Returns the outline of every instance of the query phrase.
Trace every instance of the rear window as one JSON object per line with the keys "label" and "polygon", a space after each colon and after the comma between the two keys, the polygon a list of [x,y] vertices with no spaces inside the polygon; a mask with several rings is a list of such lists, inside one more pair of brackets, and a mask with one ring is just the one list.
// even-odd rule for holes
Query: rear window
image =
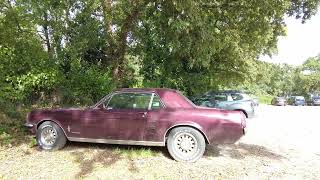
{"label": "rear window", "polygon": [[278,100],[282,101],[286,99],[283,97],[277,97],[277,101]]}
{"label": "rear window", "polygon": [[298,96],[297,95],[296,100],[304,100],[304,97],[302,96]]}
{"label": "rear window", "polygon": [[166,106],[173,108],[190,108],[195,107],[194,103],[193,103],[187,98],[178,92],[172,91],[159,91],[158,93],[160,97],[163,101]]}
{"label": "rear window", "polygon": [[214,100],[221,101],[227,101],[228,99],[227,100],[227,95],[223,94],[218,94],[214,96]]}

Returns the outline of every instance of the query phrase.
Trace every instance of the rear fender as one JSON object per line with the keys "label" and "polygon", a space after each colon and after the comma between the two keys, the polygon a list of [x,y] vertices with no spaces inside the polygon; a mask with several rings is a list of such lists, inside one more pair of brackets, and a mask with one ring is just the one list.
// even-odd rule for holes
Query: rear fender
{"label": "rear fender", "polygon": [[199,124],[192,122],[181,122],[176,124],[169,126],[171,127],[167,129],[164,135],[164,143],[166,143],[167,137],[172,129],[176,128],[177,127],[190,127],[195,129],[199,131],[204,137],[207,144],[210,144],[210,142],[206,134],[203,129]]}

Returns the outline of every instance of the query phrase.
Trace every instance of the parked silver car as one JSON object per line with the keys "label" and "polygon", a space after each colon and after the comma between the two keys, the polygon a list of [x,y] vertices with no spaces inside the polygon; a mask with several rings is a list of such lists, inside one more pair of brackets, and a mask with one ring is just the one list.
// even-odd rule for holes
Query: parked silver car
{"label": "parked silver car", "polygon": [[205,93],[202,97],[198,98],[194,98],[193,101],[196,105],[200,106],[216,108],[230,110],[242,111],[246,116],[248,118],[250,118],[254,116],[255,112],[255,104],[252,98],[248,95],[239,91],[222,91],[220,92],[209,92]]}
{"label": "parked silver car", "polygon": [[283,97],[276,97],[272,99],[271,103],[272,105],[281,106],[286,106],[287,104],[287,102],[285,98]]}

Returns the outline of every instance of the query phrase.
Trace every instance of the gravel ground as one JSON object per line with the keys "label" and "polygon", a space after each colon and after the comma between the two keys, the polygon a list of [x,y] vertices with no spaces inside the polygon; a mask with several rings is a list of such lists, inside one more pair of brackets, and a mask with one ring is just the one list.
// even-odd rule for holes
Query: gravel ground
{"label": "gravel ground", "polygon": [[[195,163],[181,163],[171,160],[165,148],[151,148],[151,153],[144,154],[123,153],[123,149],[128,149],[128,146],[122,146],[82,143],[70,143],[62,150],[54,152],[41,151],[36,147],[30,147],[26,144],[10,147],[0,147],[0,179],[77,179],[81,178],[88,179],[207,179],[304,179],[320,179],[320,145],[319,141],[320,135],[320,107],[294,107],[290,106],[282,107],[266,106],[262,105],[257,109],[258,113],[257,117],[248,120],[248,133],[235,145],[208,146],[204,158]],[[133,152],[142,152],[146,147],[135,146]]]}

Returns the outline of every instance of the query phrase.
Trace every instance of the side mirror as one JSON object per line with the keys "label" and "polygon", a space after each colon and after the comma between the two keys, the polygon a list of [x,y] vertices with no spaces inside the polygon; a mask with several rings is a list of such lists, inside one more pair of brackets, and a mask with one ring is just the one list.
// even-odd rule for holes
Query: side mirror
{"label": "side mirror", "polygon": [[114,108],[111,107],[107,107],[106,110],[112,110]]}

